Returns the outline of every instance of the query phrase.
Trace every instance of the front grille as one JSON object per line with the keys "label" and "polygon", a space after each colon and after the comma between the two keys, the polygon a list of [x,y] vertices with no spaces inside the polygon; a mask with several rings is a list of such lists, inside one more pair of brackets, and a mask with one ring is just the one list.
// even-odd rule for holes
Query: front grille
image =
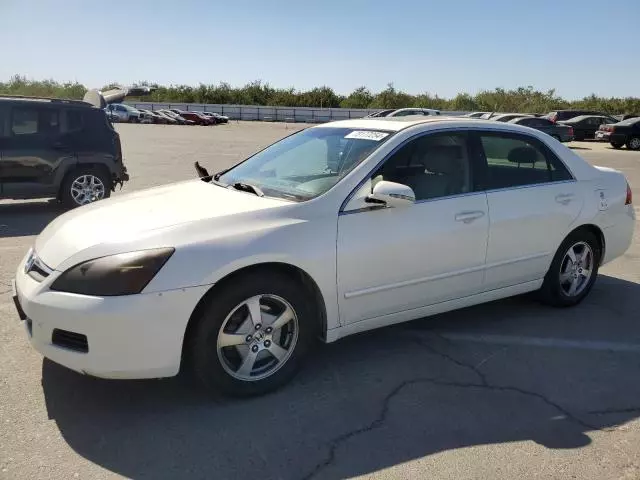
{"label": "front grille", "polygon": [[84,353],[88,353],[88,343],[86,335],[59,329],[54,329],[52,335],[52,343],[57,346]]}

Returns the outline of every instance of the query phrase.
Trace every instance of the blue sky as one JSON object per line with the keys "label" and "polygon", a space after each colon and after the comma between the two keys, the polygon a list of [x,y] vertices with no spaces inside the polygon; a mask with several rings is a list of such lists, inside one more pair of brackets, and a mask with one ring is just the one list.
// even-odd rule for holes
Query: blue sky
{"label": "blue sky", "polygon": [[92,88],[112,82],[130,83],[145,80],[166,84],[190,84],[227,82],[237,87],[258,78],[278,87],[308,88],[327,84],[339,93],[347,93],[362,84],[377,92],[389,82],[410,93],[431,92],[447,98],[463,91],[472,93],[497,87],[511,88],[529,85],[539,89],[555,88],[560,95],[573,100],[592,93],[605,96],[640,96],[640,25],[640,0],[396,0],[260,0],[95,1],[91,0],[0,0],[0,80],[17,73],[36,79],[76,80]]}

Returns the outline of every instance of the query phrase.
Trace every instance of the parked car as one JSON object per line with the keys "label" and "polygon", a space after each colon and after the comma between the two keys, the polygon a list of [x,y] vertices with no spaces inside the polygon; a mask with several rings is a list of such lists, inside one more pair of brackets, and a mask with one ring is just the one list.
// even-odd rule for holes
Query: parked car
{"label": "parked car", "polygon": [[414,116],[416,115],[423,116],[440,115],[441,113],[439,110],[423,108],[404,108],[400,109],[394,110],[383,117],[390,118],[406,116]]}
{"label": "parked car", "polygon": [[219,123],[225,124],[229,122],[229,117],[224,115],[213,112],[211,115],[218,119]]}
{"label": "parked car", "polygon": [[614,148],[618,149],[625,145],[631,150],[640,150],[640,118],[635,117],[613,124],[601,125],[599,129],[596,133],[596,140],[603,141],[608,141]]}
{"label": "parked car", "polygon": [[184,118],[193,122],[198,125],[209,125],[213,123],[210,120],[203,116],[202,116],[196,112],[190,111],[183,111],[176,109],[171,109],[171,111],[179,115]]}
{"label": "parked car", "polygon": [[156,116],[150,111],[142,109],[139,109],[140,115],[140,123],[145,124],[151,124],[158,123],[156,120]]}
{"label": "parked car", "polygon": [[561,124],[557,124],[545,118],[531,117],[519,117],[508,121],[511,123],[525,126],[539,130],[547,134],[561,142],[569,142],[574,140],[574,129],[570,126]]}
{"label": "parked car", "polygon": [[560,110],[549,112],[545,117],[554,122],[563,121],[568,120],[575,117],[583,115],[603,115],[603,113],[601,112],[590,110],[574,110],[571,109],[567,110]]}
{"label": "parked car", "polygon": [[108,378],[168,377],[189,369],[207,387],[221,394],[254,395],[274,390],[291,379],[318,337],[329,343],[355,333],[536,290],[541,300],[560,308],[579,304],[590,292],[601,266],[624,254],[633,240],[635,220],[631,191],[623,172],[595,167],[542,132],[512,124],[464,119],[364,122],[358,119],[321,124],[288,136],[229,169],[212,175],[196,164],[201,178],[122,196],[59,217],[45,228],[17,267],[14,299],[31,345],[49,359],[81,373]]}
{"label": "parked car", "polygon": [[143,117],[142,123],[167,124],[167,120],[156,112],[146,109],[140,109],[141,115],[142,113]]}
{"label": "parked car", "polygon": [[113,112],[105,108],[103,110],[109,121],[115,123],[119,121],[119,116]]}
{"label": "parked car", "polygon": [[116,184],[121,184],[129,179],[123,162],[120,138],[103,110],[83,101],[28,97],[0,96],[0,198],[17,199],[56,198],[69,207],[79,206],[109,197]]}
{"label": "parked car", "polygon": [[183,125],[194,125],[196,124],[192,120],[188,120],[172,111],[167,109],[163,109],[159,111],[168,117],[169,117],[175,120],[178,124]]}
{"label": "parked car", "polygon": [[599,115],[582,115],[563,121],[557,123],[571,126],[574,131],[575,140],[581,141],[587,138],[595,138],[595,132],[599,129],[600,125],[617,123],[619,121],[611,116]]}
{"label": "parked car", "polygon": [[614,115],[613,117],[620,121],[626,120],[632,118],[636,118],[640,116],[640,115],[636,114],[623,114],[619,115]]}
{"label": "parked car", "polygon": [[109,104],[106,108],[111,113],[118,116],[120,122],[136,123],[140,123],[142,119],[141,112],[133,107],[125,104]]}
{"label": "parked car", "polygon": [[205,117],[209,120],[210,120],[213,125],[215,125],[223,123],[222,119],[220,119],[217,115],[212,112],[196,112],[199,114]]}
{"label": "parked car", "polygon": [[465,115],[464,115],[465,117],[474,118],[482,118],[483,116],[488,114],[492,112],[472,112]]}
{"label": "parked car", "polygon": [[371,113],[366,116],[366,118],[370,118],[383,117],[394,111],[396,109],[384,109],[386,110],[382,110]]}
{"label": "parked car", "polygon": [[165,119],[166,123],[175,125],[180,123],[177,119],[172,117],[172,116],[167,115],[165,112],[160,110],[156,110],[155,113]]}
{"label": "parked car", "polygon": [[508,122],[514,119],[519,118],[534,118],[531,116],[526,114],[516,113],[503,113],[499,114],[496,114],[488,118],[491,120],[501,122]]}

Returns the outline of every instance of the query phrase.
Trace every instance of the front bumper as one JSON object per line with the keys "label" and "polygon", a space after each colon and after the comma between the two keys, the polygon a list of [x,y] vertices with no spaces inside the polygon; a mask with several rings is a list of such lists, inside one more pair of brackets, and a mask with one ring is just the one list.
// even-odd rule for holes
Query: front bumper
{"label": "front bumper", "polygon": [[[25,317],[25,332],[34,348],[49,359],[78,372],[104,378],[136,379],[166,377],[176,375],[180,367],[183,339],[188,321],[197,304],[210,286],[201,286],[153,293],[114,297],[97,297],[50,291],[49,286],[60,273],[54,272],[42,282],[38,282],[24,272],[25,257],[18,267],[15,280],[16,297]],[[86,337],[88,348],[86,353],[66,348],[54,343],[54,328]]]}

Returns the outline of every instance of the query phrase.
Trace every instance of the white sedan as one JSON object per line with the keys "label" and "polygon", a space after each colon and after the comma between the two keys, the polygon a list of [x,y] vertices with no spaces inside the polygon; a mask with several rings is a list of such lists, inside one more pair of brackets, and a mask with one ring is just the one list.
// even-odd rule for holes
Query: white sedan
{"label": "white sedan", "polygon": [[31,344],[46,357],[79,372],[106,378],[141,378],[174,376],[184,367],[193,370],[204,385],[216,391],[236,395],[261,394],[289,381],[317,337],[328,343],[351,334],[536,290],[543,301],[556,306],[572,306],[583,300],[595,282],[599,267],[624,253],[631,244],[635,222],[630,189],[622,172],[590,165],[572,151],[544,133],[516,125],[469,119],[428,118],[415,120],[362,119],[327,123],[288,136],[223,173],[104,200],[63,214],[46,227],[18,267],[15,281],[16,305]]}

